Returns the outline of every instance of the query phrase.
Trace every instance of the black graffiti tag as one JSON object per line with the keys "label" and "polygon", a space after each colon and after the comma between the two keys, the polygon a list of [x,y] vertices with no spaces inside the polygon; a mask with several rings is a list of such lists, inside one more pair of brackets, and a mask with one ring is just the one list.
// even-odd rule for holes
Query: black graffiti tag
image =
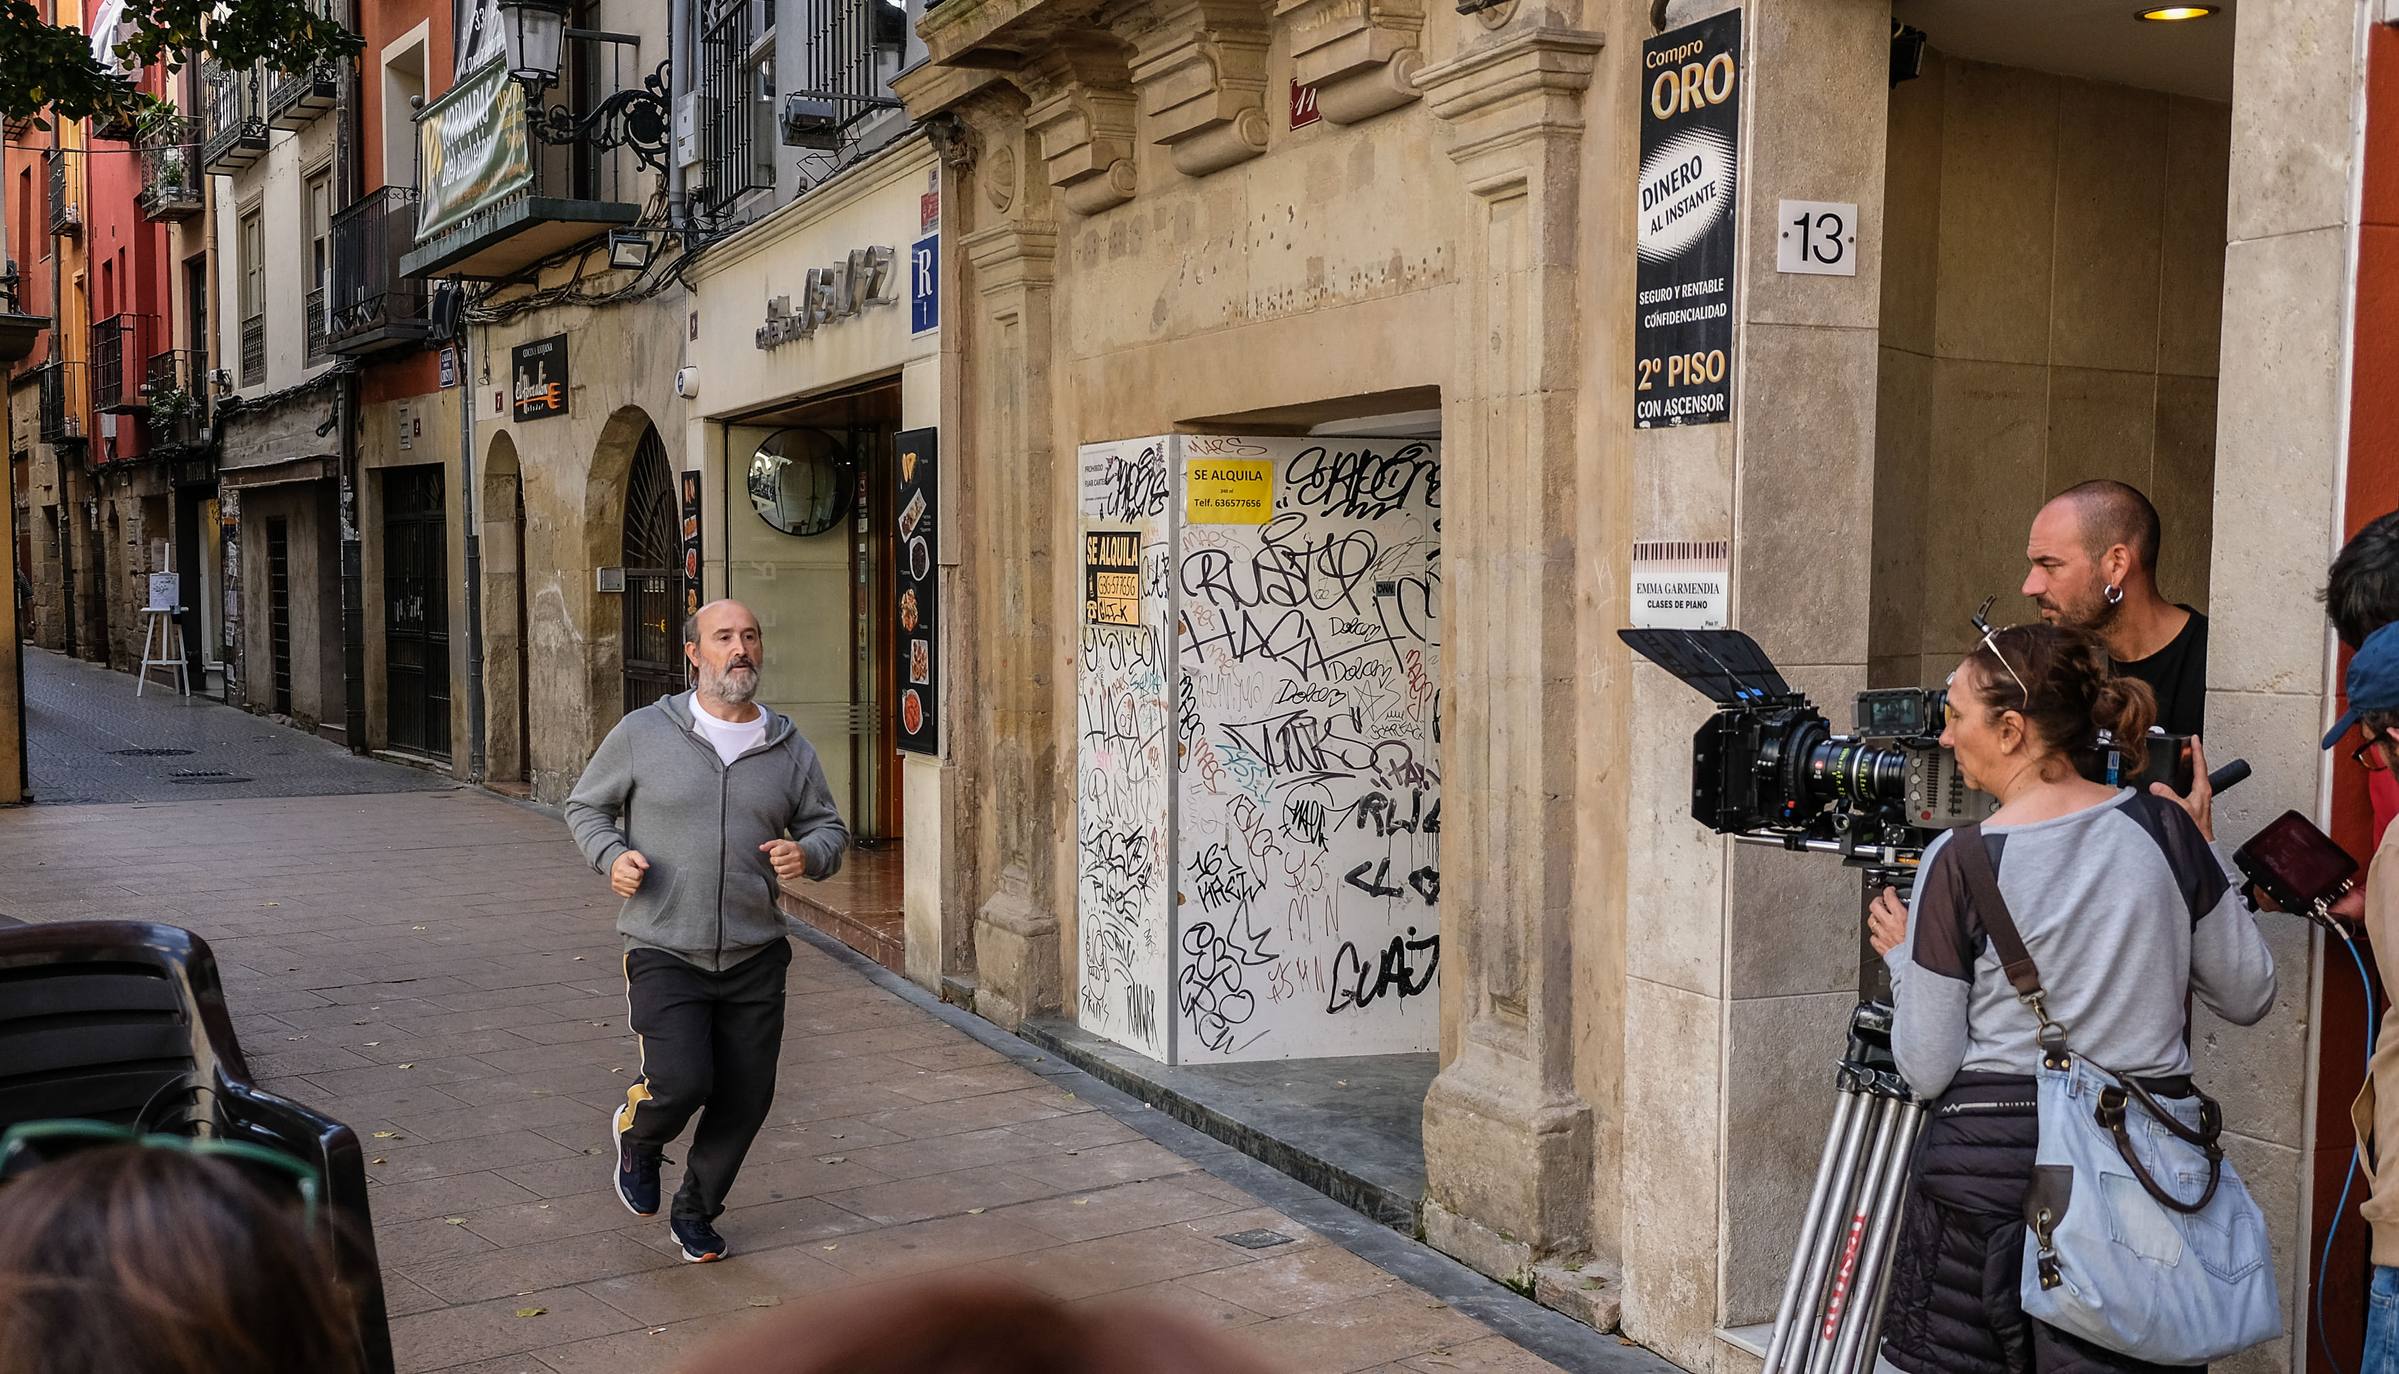
{"label": "black graffiti tag", "polygon": [[[1328,1014],[1364,1008],[1388,993],[1402,1000],[1422,994],[1435,985],[1439,959],[1439,938],[1437,932],[1418,940],[1413,925],[1402,935],[1395,935],[1382,952],[1377,969],[1370,970],[1355,943],[1345,941],[1334,962],[1333,983],[1327,1009]],[[1414,955],[1429,955],[1420,969],[1415,965]]]}

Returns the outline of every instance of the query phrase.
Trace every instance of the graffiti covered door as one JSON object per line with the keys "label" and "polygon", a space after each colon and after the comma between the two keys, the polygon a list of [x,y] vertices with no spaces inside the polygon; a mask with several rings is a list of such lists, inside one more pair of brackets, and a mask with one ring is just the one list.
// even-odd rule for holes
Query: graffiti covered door
{"label": "graffiti covered door", "polygon": [[1180,1062],[1430,1051],[1438,1045],[1439,882],[1439,443],[1422,440],[1182,436],[1173,469],[1180,526],[1172,576],[1176,601],[1176,1027]]}
{"label": "graffiti covered door", "polygon": [[1160,1013],[1172,973],[1170,889],[1173,874],[1168,637],[1169,437],[1083,446],[1081,457],[1082,585],[1077,682],[1077,1016],[1082,1026],[1159,1060],[1173,1060],[1169,1020]]}

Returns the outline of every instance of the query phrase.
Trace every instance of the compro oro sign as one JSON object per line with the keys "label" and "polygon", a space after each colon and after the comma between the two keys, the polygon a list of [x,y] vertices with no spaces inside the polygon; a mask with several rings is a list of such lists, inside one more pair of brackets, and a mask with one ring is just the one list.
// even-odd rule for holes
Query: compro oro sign
{"label": "compro oro sign", "polygon": [[423,178],[417,235],[421,243],[460,225],[479,211],[527,191],[533,177],[522,88],[508,74],[503,57],[469,75],[423,111],[417,120]]}

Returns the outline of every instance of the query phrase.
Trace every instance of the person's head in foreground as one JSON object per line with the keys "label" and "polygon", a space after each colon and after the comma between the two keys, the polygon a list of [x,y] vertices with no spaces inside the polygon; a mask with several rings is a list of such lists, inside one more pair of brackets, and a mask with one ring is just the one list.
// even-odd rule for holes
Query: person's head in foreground
{"label": "person's head in foreground", "polygon": [[178,1150],[125,1143],[92,1146],[0,1180],[0,1374],[355,1374],[360,1365],[353,1307],[335,1277],[333,1258],[310,1230],[296,1201],[263,1188],[235,1164]]}

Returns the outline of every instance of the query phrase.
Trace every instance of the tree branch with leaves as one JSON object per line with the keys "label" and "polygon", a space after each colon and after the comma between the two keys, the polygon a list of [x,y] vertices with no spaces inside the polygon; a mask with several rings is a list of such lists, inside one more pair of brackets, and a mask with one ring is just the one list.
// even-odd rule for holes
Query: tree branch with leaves
{"label": "tree branch with leaves", "polygon": [[321,0],[124,0],[119,36],[112,44],[116,67],[95,59],[90,38],[80,30],[47,22],[31,0],[0,0],[0,114],[45,123],[58,119],[140,117],[146,101],[132,74],[137,68],[161,64],[171,73],[202,57],[237,71],[262,62],[274,71],[301,72],[354,55],[363,46],[358,36],[324,13]]}

